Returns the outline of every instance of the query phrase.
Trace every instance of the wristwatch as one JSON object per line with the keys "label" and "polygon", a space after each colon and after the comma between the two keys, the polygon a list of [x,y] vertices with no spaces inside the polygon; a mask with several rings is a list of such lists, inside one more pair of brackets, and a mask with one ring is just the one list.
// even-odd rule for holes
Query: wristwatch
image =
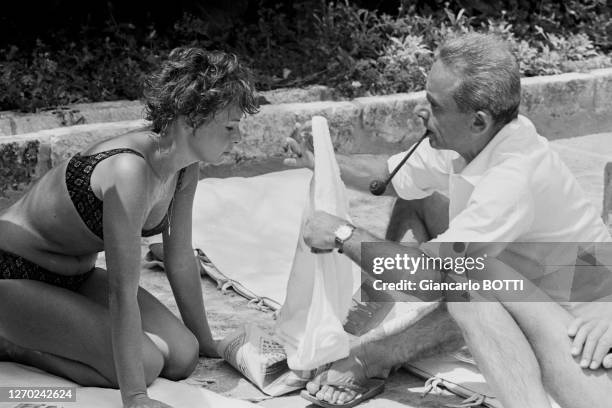
{"label": "wristwatch", "polygon": [[335,234],[335,243],[339,253],[343,253],[343,246],[346,241],[351,237],[356,227],[352,225],[347,223],[340,226],[336,229]]}

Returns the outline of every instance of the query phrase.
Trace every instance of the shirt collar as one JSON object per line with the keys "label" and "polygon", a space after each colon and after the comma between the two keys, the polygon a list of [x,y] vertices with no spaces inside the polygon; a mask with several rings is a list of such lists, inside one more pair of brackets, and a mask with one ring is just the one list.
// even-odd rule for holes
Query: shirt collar
{"label": "shirt collar", "polygon": [[461,161],[453,162],[455,173],[473,186],[475,186],[483,175],[489,169],[499,160],[500,156],[508,154],[524,152],[530,145],[532,146],[537,134],[535,127],[531,121],[524,116],[520,115],[516,119],[505,125],[489,142],[484,148],[471,162],[466,165],[465,160],[461,158]]}

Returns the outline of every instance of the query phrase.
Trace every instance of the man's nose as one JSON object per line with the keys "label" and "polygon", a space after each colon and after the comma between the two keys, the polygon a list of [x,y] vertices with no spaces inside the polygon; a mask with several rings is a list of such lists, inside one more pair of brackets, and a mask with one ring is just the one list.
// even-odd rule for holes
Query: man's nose
{"label": "man's nose", "polygon": [[239,129],[235,129],[232,133],[231,139],[232,143],[236,144],[240,142],[241,140],[241,133]]}
{"label": "man's nose", "polygon": [[414,112],[418,117],[422,119],[425,125],[426,125],[430,117],[430,109],[428,105],[429,104],[420,104],[415,107]]}

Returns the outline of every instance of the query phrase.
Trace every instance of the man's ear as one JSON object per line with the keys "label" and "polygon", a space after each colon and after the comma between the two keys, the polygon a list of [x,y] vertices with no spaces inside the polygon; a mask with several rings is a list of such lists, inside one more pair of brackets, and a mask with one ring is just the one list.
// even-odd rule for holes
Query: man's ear
{"label": "man's ear", "polygon": [[492,116],[488,112],[484,111],[478,111],[473,114],[471,125],[471,131],[476,134],[480,134],[487,133],[492,130],[494,126],[494,122]]}

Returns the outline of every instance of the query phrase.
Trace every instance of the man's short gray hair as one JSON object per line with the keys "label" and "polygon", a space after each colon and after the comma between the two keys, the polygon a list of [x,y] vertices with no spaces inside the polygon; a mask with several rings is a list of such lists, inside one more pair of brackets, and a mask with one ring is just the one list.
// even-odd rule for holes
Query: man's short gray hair
{"label": "man's short gray hair", "polygon": [[497,36],[491,34],[467,33],[450,38],[439,47],[435,57],[459,77],[461,82],[455,91],[453,97],[460,110],[464,112],[469,109],[476,111],[480,110],[490,112],[497,125],[504,125],[517,117],[519,108],[521,91],[519,66],[507,43]]}

